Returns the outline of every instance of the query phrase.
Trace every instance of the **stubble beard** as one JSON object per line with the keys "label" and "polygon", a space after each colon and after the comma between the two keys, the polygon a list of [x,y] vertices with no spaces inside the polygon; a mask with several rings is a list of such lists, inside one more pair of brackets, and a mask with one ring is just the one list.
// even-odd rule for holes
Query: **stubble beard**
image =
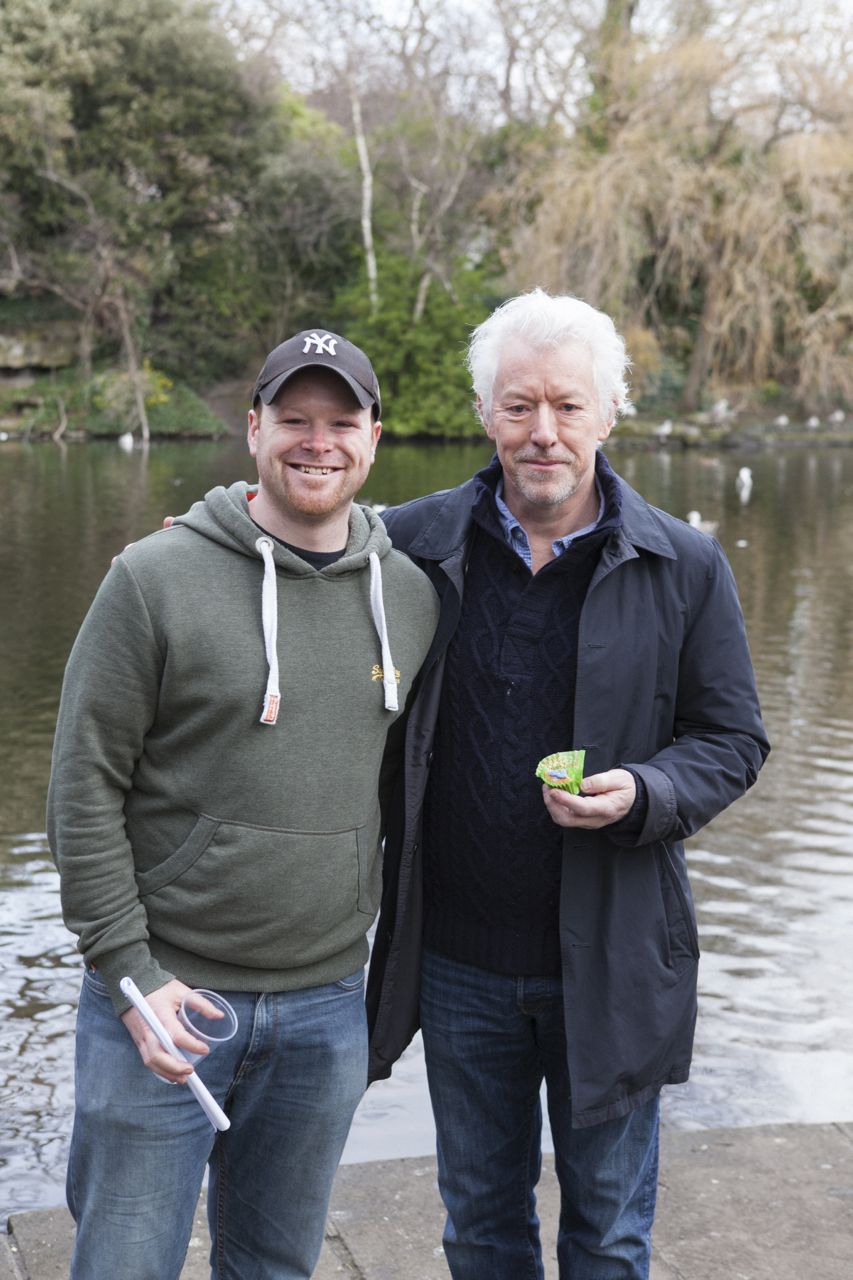
{"label": "stubble beard", "polygon": [[[352,500],[355,490],[351,474],[346,470],[336,472],[334,484],[326,484],[315,491],[310,488],[310,483],[303,484],[286,464],[282,463],[267,476],[264,488],[274,503],[281,508],[283,513],[296,515],[318,520],[334,515]],[[265,477],[260,477],[263,485]]]}
{"label": "stubble beard", "polygon": [[538,480],[524,470],[524,463],[515,463],[510,475],[513,485],[527,502],[535,506],[549,507],[558,506],[574,495],[578,488],[580,481],[574,460],[566,460],[566,466],[557,477],[543,476]]}

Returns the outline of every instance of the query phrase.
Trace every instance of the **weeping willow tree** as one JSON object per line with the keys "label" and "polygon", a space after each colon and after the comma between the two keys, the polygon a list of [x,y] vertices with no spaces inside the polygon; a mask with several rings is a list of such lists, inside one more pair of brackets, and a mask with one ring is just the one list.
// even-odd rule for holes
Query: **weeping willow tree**
{"label": "weeping willow tree", "polygon": [[763,63],[756,64],[756,43],[715,33],[706,13],[676,26],[666,41],[642,40],[628,30],[633,6],[618,5],[598,60],[591,59],[591,91],[586,118],[545,165],[534,155],[522,188],[529,211],[531,187],[537,192],[533,216],[507,201],[506,212],[514,221],[510,278],[516,288],[535,281],[578,294],[611,312],[647,351],[668,353],[682,368],[682,408],[696,410],[705,390],[777,382],[814,406],[853,397],[853,257],[850,232],[853,203],[853,104],[846,60],[810,62],[797,40],[775,67],[769,54],[782,52],[764,32]]}

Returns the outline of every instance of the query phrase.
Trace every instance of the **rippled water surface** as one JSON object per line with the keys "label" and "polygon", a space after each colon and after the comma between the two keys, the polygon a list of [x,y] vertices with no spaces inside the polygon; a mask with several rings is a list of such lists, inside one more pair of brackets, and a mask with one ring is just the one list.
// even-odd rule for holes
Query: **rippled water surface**
{"label": "rippled water surface", "polygon": [[[787,1122],[853,1121],[853,669],[853,450],[780,450],[749,454],[643,453],[610,448],[615,468],[655,504],[682,516],[692,509],[719,523],[718,535],[731,560],[741,593],[773,752],[754,791],[691,841],[690,858],[703,953],[696,1055],[690,1083],[665,1092],[665,1122],[678,1127]],[[57,882],[42,830],[53,723],[64,662],[80,621],[113,553],[218,483],[253,473],[239,441],[225,444],[154,445],[148,455],[122,453],[113,443],[59,448],[7,444],[0,448],[0,1112],[0,1219],[15,1209],[61,1202],[70,1117],[74,1011],[81,968],[59,914]],[[429,1152],[433,1135],[417,1041],[389,1081],[371,1089],[356,1118],[345,1158],[356,1160]],[[366,496],[389,504],[461,480],[489,457],[486,447],[383,446]],[[755,481],[749,503],[740,503],[734,477],[745,464]]]}

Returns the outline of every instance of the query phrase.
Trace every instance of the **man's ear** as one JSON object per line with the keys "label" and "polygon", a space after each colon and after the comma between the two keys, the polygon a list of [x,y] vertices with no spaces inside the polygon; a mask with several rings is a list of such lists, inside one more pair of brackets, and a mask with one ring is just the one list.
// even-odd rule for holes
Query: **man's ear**
{"label": "man's ear", "polygon": [[618,401],[614,400],[611,405],[608,417],[604,420],[597,437],[602,442],[608,438],[615,424],[618,407]]}
{"label": "man's ear", "polygon": [[480,418],[481,423],[488,438],[494,439],[494,435],[493,430],[487,417],[485,411],[484,403],[481,396],[477,395],[475,404],[477,413]]}
{"label": "man's ear", "polygon": [[260,428],[261,416],[253,407],[248,413],[247,443],[250,454],[255,457],[257,448],[257,435]]}

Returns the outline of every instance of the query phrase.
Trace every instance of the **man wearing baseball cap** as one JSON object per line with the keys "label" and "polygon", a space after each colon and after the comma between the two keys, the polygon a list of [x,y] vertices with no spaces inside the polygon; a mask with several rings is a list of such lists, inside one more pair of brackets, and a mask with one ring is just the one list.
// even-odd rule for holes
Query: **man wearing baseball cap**
{"label": "man wearing baseball cap", "polygon": [[253,406],[259,399],[266,405],[271,404],[286,381],[299,371],[308,368],[326,368],[334,370],[348,385],[362,408],[370,408],[374,422],[381,417],[379,384],[370,360],[362,350],[339,335],[317,330],[306,330],[283,342],[269,354],[256,380],[253,395]]}
{"label": "man wearing baseball cap", "polygon": [[[394,550],[378,516],[353,502],[369,471],[381,430],[379,385],[367,356],[338,334],[311,328],[274,348],[257,377],[248,419],[248,446],[258,468],[258,484],[215,488],[170,527],[125,549],[107,574],[74,645],[63,685],[48,805],[49,839],[60,873],[64,917],[86,962],[77,1025],[75,1119],[68,1170],[68,1201],[78,1226],[71,1280],[179,1280],[205,1167],[210,1169],[208,1203],[214,1275],[231,1280],[308,1280],[319,1256],[332,1180],[368,1071],[363,979],[367,932],[380,902],[381,777],[393,772],[407,699],[432,639],[438,612],[435,590],[409,559]],[[185,1086],[194,1067],[164,1050],[120,989],[129,975],[182,1051],[205,1053],[176,1015],[190,988],[222,993],[237,1013],[238,1032],[195,1065],[199,1075],[231,1121],[229,1130],[217,1133]]]}

